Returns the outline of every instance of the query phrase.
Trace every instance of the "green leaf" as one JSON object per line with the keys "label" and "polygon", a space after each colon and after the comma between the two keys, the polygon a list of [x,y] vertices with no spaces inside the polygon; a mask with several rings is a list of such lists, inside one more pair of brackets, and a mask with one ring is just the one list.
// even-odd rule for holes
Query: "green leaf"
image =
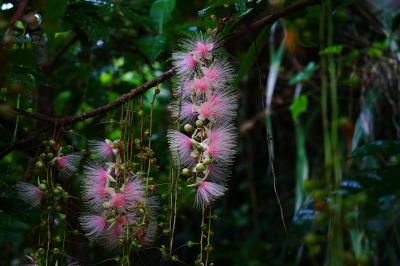
{"label": "green leaf", "polygon": [[387,155],[387,156],[400,154],[400,141],[390,140],[379,140],[367,144],[360,147],[353,151],[350,156],[353,157],[373,156],[380,155]]}
{"label": "green leaf", "polygon": [[175,8],[176,2],[176,0],[156,0],[152,5],[150,11],[150,16],[157,26],[158,30],[159,33],[162,34],[164,25],[167,23],[170,18],[172,13]]}
{"label": "green leaf", "polygon": [[289,84],[292,85],[296,84],[309,80],[312,76],[316,69],[316,65],[314,62],[310,62],[303,71],[300,72],[294,76],[290,79]]}
{"label": "green leaf", "polygon": [[324,50],[320,51],[319,55],[336,55],[341,54],[342,51],[344,47],[343,45],[333,45],[326,47]]}
{"label": "green leaf", "polygon": [[165,47],[166,41],[166,40],[165,36],[161,35],[156,35],[158,36],[146,36],[138,40],[138,46],[141,51],[152,61],[154,61],[163,51]]}
{"label": "green leaf", "polygon": [[294,121],[297,121],[300,114],[304,113],[307,109],[308,105],[308,97],[305,95],[301,95],[294,100],[290,107],[291,113],[292,113],[292,117]]}
{"label": "green leaf", "polygon": [[64,13],[68,5],[68,0],[46,0],[44,8],[44,29],[47,34],[51,37],[58,31],[60,22],[64,15]]}

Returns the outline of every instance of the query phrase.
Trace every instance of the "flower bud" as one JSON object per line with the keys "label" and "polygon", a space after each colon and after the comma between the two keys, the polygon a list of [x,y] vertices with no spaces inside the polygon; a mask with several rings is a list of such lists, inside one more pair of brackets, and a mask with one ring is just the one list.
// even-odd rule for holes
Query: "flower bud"
{"label": "flower bud", "polygon": [[48,142],[50,146],[54,146],[56,144],[54,140],[50,139],[52,140],[48,140],[50,141]]}
{"label": "flower bud", "polygon": [[38,161],[35,163],[35,167],[40,169],[41,168],[45,167],[44,166],[43,162],[42,161]]}
{"label": "flower bud", "polygon": [[191,170],[187,168],[183,168],[182,171],[182,175],[187,177],[191,175]]}
{"label": "flower bud", "polygon": [[196,166],[196,171],[199,172],[203,172],[205,169],[205,167],[203,163],[197,163]]}
{"label": "flower bud", "polygon": [[207,158],[204,159],[203,162],[204,165],[209,165],[213,162],[212,161],[211,159],[207,157]]}
{"label": "flower bud", "polygon": [[103,208],[108,209],[110,206],[109,202],[104,202],[103,204]]}
{"label": "flower bud", "polygon": [[45,191],[46,189],[46,185],[43,183],[42,182],[39,186],[39,187],[41,191]]}
{"label": "flower bud", "polygon": [[199,120],[201,119],[197,120],[195,124],[196,124],[196,127],[201,128],[202,127],[204,123],[203,124],[203,120]]}
{"label": "flower bud", "polygon": [[194,129],[192,125],[190,124],[185,124],[184,127],[185,132],[189,133],[193,132]]}

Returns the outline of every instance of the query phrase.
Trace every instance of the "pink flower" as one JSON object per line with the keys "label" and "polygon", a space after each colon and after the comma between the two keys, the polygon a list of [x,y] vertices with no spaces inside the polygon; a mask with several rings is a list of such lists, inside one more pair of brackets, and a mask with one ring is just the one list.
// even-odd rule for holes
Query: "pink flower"
{"label": "pink flower", "polygon": [[89,184],[85,184],[84,197],[86,203],[91,209],[96,211],[103,208],[103,203],[107,201],[109,197],[108,193],[108,189],[103,185],[105,184],[93,184],[87,183]]}
{"label": "pink flower", "polygon": [[210,56],[212,51],[214,47],[214,43],[206,40],[202,41],[197,41],[194,50],[195,54],[200,58],[206,58]]}
{"label": "pink flower", "polygon": [[118,151],[118,148],[114,145],[118,142],[116,141],[112,141],[107,139],[104,141],[94,140],[90,140],[88,144],[89,148],[89,151],[94,153],[99,159],[104,160],[111,160]]}
{"label": "pink flower", "polygon": [[203,75],[203,77],[209,81],[212,84],[213,88],[224,89],[225,85],[226,86],[232,81],[233,77],[233,72],[232,68],[227,62],[223,60],[220,60],[215,62],[210,66],[208,67],[203,67],[201,68]]}
{"label": "pink flower", "polygon": [[125,216],[118,216],[115,221],[106,231],[101,237],[105,246],[110,248],[114,248],[118,246],[119,240],[123,237],[124,231],[124,226],[127,222],[127,220]]}
{"label": "pink flower", "polygon": [[55,161],[59,168],[59,175],[62,177],[69,177],[73,175],[77,170],[80,161],[82,157],[79,153],[75,152],[76,153],[69,153],[71,154],[56,156]]}
{"label": "pink flower", "polygon": [[213,182],[217,183],[222,185],[225,184],[226,180],[229,176],[231,173],[230,169],[224,165],[217,162],[213,162],[212,164],[207,167],[207,168],[209,175],[208,175]]}
{"label": "pink flower", "polygon": [[175,52],[172,56],[174,62],[173,63],[174,67],[176,67],[178,74],[181,75],[185,76],[186,75],[190,75],[190,73],[194,71],[197,65],[197,62],[193,56],[190,52]]}
{"label": "pink flower", "polygon": [[80,221],[82,228],[85,232],[87,237],[92,240],[93,240],[99,237],[105,230],[107,225],[107,221],[101,216],[97,215],[84,215],[80,217]]}
{"label": "pink flower", "polygon": [[139,201],[142,201],[144,196],[145,189],[144,185],[142,181],[135,177],[134,177],[124,186],[123,191],[125,201],[129,203],[130,204],[134,204]]}
{"label": "pink flower", "polygon": [[38,205],[41,201],[43,197],[43,194],[41,190],[36,186],[29,183],[23,182],[17,182],[16,187],[19,197],[24,201],[34,207]]}
{"label": "pink flower", "polygon": [[125,202],[125,197],[123,193],[116,193],[112,195],[111,194],[110,203],[110,207],[112,208],[119,209],[123,209],[125,205],[126,201]]}
{"label": "pink flower", "polygon": [[178,161],[184,166],[193,166],[194,164],[194,159],[191,154],[192,150],[193,152],[192,145],[192,139],[188,137],[180,132],[175,130],[170,130],[168,133],[169,146],[173,154],[174,159]]}
{"label": "pink flower", "polygon": [[157,221],[154,219],[149,220],[151,221],[146,221],[144,225],[137,231],[136,235],[140,243],[144,246],[151,244],[151,242],[153,242],[156,236],[157,230]]}
{"label": "pink flower", "polygon": [[231,94],[216,94],[214,95],[209,95],[206,101],[201,104],[198,109],[199,118],[203,119],[207,119],[211,121],[221,123],[225,121],[229,121],[233,119],[236,115],[237,101],[236,97]]}
{"label": "pink flower", "polygon": [[195,201],[195,205],[199,207],[200,206],[207,206],[212,202],[218,198],[222,196],[223,196],[227,189],[225,187],[212,182],[206,181],[200,181],[198,184],[197,192]]}
{"label": "pink flower", "polygon": [[221,126],[220,128],[212,129],[210,131],[208,138],[205,142],[209,142],[208,143],[207,153],[212,157],[212,159],[220,163],[230,164],[232,160],[235,153],[236,142],[235,139],[236,137],[235,130],[232,126],[226,125],[228,126]]}
{"label": "pink flower", "polygon": [[107,172],[107,171],[103,169],[104,168],[98,165],[86,165],[84,169],[84,173],[86,177],[86,180],[85,178],[84,182],[89,184],[89,185],[93,184],[98,185],[104,185],[109,178],[109,177],[112,178]]}
{"label": "pink flower", "polygon": [[199,92],[203,93],[207,92],[210,88],[210,84],[209,84],[208,80],[204,79],[205,78],[201,78],[199,79],[195,78],[193,81],[192,85],[195,90]]}

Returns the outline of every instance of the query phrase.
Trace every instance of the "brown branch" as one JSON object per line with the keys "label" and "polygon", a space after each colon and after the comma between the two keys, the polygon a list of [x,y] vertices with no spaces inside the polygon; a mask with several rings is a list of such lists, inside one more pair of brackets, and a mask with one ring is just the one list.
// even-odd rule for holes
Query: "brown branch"
{"label": "brown branch", "polygon": [[[124,94],[117,99],[103,106],[94,109],[77,116],[71,115],[60,117],[53,117],[38,113],[32,112],[28,112],[15,108],[14,111],[22,115],[44,122],[54,124],[67,124],[85,120],[108,112],[125,103],[136,96],[141,94],[160,83],[169,79],[175,74],[175,69],[171,68],[155,79],[147,82],[144,84]],[[281,18],[303,9],[306,7],[319,3],[321,0],[304,0],[291,5],[273,14],[263,17],[244,29],[229,36],[221,42],[222,45],[226,45],[235,40],[239,40],[242,36],[258,30],[262,27]],[[0,151],[0,159],[12,149],[6,148],[6,150],[10,150],[6,153]]]}

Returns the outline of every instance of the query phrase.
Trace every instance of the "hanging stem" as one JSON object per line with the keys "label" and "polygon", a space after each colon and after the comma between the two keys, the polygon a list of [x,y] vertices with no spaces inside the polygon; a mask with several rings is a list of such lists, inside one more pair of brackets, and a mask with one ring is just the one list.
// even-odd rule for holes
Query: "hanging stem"
{"label": "hanging stem", "polygon": [[211,204],[209,208],[208,219],[208,227],[207,240],[206,253],[206,257],[205,266],[207,266],[208,265],[209,255],[211,248],[210,244],[211,232],[211,224],[212,208]]}
{"label": "hanging stem", "polygon": [[[15,127],[13,135],[13,142],[17,141],[16,140],[17,134],[19,123],[20,118],[19,114],[17,114]],[[17,101],[16,108],[19,109],[20,107],[20,100],[21,94],[19,93],[17,97]]]}
{"label": "hanging stem", "polygon": [[203,243],[204,228],[205,222],[205,209],[203,205],[202,207],[202,211],[201,222],[200,239],[200,247],[199,262],[202,263],[203,261]]}

